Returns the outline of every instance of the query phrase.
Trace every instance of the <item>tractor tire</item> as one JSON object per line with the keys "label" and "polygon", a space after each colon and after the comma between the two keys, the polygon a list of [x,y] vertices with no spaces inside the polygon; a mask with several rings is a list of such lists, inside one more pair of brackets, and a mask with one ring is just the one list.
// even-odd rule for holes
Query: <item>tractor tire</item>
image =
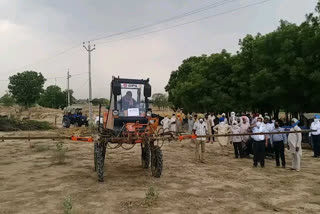
{"label": "tractor tire", "polygon": [[65,117],[64,117],[62,121],[62,124],[64,128],[69,128],[70,126],[70,119]]}
{"label": "tractor tire", "polygon": [[161,150],[160,147],[156,146],[155,145],[151,151],[151,167],[152,175],[157,178],[160,178],[162,173],[163,163],[163,155]]}
{"label": "tractor tire", "polygon": [[97,149],[98,143],[95,142],[94,145],[94,171],[97,171]]}
{"label": "tractor tire", "polygon": [[98,143],[97,146],[97,165],[98,181],[100,182],[104,182],[104,164],[105,158],[106,148],[105,144],[101,143]]}
{"label": "tractor tire", "polygon": [[149,168],[150,164],[150,146],[149,142],[145,142],[144,144],[144,148],[143,149],[143,144],[141,144],[141,156],[142,168],[147,169]]}

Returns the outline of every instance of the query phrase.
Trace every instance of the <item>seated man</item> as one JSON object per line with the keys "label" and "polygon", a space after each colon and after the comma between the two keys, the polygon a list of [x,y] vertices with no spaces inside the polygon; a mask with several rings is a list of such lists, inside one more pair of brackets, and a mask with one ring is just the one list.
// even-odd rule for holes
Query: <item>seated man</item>
{"label": "seated man", "polygon": [[127,108],[135,108],[137,107],[137,103],[132,97],[132,93],[131,91],[127,91],[125,96],[123,97],[122,98],[122,110],[126,111],[127,110],[129,109]]}

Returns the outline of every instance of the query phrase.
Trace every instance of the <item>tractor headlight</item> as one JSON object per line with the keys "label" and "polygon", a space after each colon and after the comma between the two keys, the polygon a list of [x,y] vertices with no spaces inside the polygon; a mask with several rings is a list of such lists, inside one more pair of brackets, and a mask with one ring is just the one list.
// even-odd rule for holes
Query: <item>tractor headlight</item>
{"label": "tractor headlight", "polygon": [[151,117],[152,116],[152,112],[150,111],[147,112],[147,117]]}
{"label": "tractor headlight", "polygon": [[113,110],[112,114],[113,112],[113,116],[118,116],[119,115],[119,111],[117,110]]}

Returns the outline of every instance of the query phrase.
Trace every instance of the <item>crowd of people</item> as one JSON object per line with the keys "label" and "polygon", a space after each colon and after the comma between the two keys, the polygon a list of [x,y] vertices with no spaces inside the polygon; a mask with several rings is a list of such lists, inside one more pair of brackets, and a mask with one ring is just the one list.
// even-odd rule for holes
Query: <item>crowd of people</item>
{"label": "crowd of people", "polygon": [[[275,158],[276,166],[286,168],[285,149],[287,147],[292,157],[292,165],[291,170],[300,171],[300,165],[302,154],[301,141],[302,143],[302,136],[301,132],[289,133],[290,134],[280,133],[286,130],[280,127],[281,121],[273,119],[266,112],[263,116],[257,113],[236,115],[233,111],[228,118],[224,113],[216,115],[214,113],[202,114],[191,114],[187,116],[188,132],[197,136],[192,142],[195,143],[195,157],[196,161],[205,162],[205,144],[217,142],[220,146],[222,155],[228,155],[228,145],[233,144],[235,158],[241,158],[253,156],[253,167],[257,167],[259,163],[263,169],[265,166],[265,159],[266,155]],[[183,116],[181,112],[173,115],[169,118],[167,114],[161,122],[164,130],[179,133],[183,133]],[[320,115],[315,115],[314,121],[311,125],[311,129],[316,130],[309,134],[313,141],[314,157],[320,157]],[[301,121],[293,117],[289,131],[302,131],[298,125]],[[259,133],[272,133],[270,134],[263,134],[259,135]],[[219,135],[214,138],[213,134]],[[224,136],[224,135],[234,134],[230,136]],[[254,134],[252,135],[244,135],[246,134]]]}

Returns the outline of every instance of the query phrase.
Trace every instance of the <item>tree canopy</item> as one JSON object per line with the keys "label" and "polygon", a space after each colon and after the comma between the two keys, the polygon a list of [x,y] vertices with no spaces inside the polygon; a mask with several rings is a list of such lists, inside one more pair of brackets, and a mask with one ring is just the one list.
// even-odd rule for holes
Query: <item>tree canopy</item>
{"label": "tree canopy", "polygon": [[28,108],[29,107],[33,104],[34,104],[39,100],[40,96],[40,95],[43,91],[43,87],[46,80],[41,73],[38,73],[34,71],[25,71],[21,73],[18,73],[15,75],[9,77],[10,82],[8,86],[9,91],[18,104],[22,105]]}
{"label": "tree canopy", "polygon": [[53,108],[57,108],[55,109],[67,107],[66,106],[66,92],[63,92],[59,86],[51,85],[52,86],[48,86],[45,91],[41,94],[38,104],[44,107]]}
{"label": "tree canopy", "polygon": [[164,109],[169,107],[170,105],[170,103],[168,101],[168,97],[166,94],[158,93],[157,93],[152,95],[152,102],[153,106],[154,106],[158,107],[159,111],[162,107]]}
{"label": "tree canopy", "polygon": [[213,111],[240,111],[247,110],[263,112],[277,112],[282,109],[288,112],[310,112],[319,110],[320,96],[320,20],[319,15],[320,3],[319,1],[315,13],[306,15],[306,20],[299,25],[294,24],[281,20],[280,25],[276,30],[265,35],[248,35],[239,41],[240,49],[237,53],[233,55],[224,50],[220,53],[213,54],[209,56],[205,55],[197,57],[191,57],[183,61],[176,71],[172,71],[166,90],[169,94],[169,100],[176,108],[180,107],[189,112],[194,111],[204,112]]}

